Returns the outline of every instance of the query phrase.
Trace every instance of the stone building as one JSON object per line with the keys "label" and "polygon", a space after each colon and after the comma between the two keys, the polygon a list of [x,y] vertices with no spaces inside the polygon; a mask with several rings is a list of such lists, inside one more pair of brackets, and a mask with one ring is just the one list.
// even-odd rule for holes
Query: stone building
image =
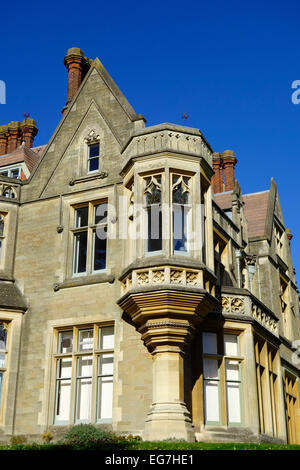
{"label": "stone building", "polygon": [[[37,124],[27,116],[23,122],[0,127],[0,301],[0,441],[14,434],[39,435],[47,429],[57,432],[72,424],[91,422],[123,433],[138,434],[151,441],[173,437],[190,440],[273,441],[300,443],[299,412],[299,300],[290,248],[292,235],[285,227],[276,185],[272,179],[267,191],[243,195],[235,175],[236,158],[233,151],[214,152],[202,133],[197,129],[166,123],[146,128],[143,116],[136,113],[98,59],[90,60],[77,48],[68,49],[65,61],[68,72],[68,95],[62,118],[46,147],[37,149],[32,146]],[[4,173],[18,164],[23,165],[18,174]]]}

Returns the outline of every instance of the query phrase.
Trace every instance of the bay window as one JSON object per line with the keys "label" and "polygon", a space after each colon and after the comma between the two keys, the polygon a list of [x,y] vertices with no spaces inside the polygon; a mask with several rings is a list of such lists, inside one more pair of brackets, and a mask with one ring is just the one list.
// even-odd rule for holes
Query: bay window
{"label": "bay window", "polygon": [[56,380],[55,403],[54,424],[59,424],[101,422],[109,422],[112,418],[113,374],[114,342],[114,326],[92,325],[87,327],[75,327],[58,332],[57,352],[55,356],[56,366]]}

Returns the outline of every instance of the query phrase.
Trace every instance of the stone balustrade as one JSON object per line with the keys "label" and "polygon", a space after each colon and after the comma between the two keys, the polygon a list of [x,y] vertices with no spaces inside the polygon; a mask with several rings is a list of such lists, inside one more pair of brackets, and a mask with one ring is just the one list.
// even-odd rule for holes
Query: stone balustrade
{"label": "stone balustrade", "polygon": [[222,294],[220,310],[226,315],[238,315],[242,317],[251,317],[273,334],[278,337],[279,335],[279,322],[278,318],[273,315],[271,311],[265,307],[260,302],[256,301],[254,297],[250,294],[246,296],[232,295],[226,295]]}
{"label": "stone balustrade", "polygon": [[132,270],[122,281],[122,295],[129,291],[129,290],[147,286],[170,285],[177,285],[195,287],[203,288],[203,271],[199,269],[189,269],[184,267],[170,266],[159,266],[157,267],[150,267]]}

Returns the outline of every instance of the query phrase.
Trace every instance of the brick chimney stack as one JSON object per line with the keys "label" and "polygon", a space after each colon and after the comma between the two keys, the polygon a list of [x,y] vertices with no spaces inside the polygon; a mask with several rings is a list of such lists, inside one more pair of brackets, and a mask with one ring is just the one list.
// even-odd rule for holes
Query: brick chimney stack
{"label": "brick chimney stack", "polygon": [[35,120],[31,118],[25,118],[22,122],[20,126],[22,131],[23,138],[22,141],[24,141],[26,146],[32,149],[33,145],[34,138],[38,132],[38,129],[37,129]]}
{"label": "brick chimney stack", "polygon": [[90,66],[89,58],[84,57],[84,53],[81,49],[77,48],[70,48],[67,52],[67,54],[64,59],[64,64],[68,70],[68,84],[67,101],[65,106],[62,111],[63,115],[71,101],[78,90]]}
{"label": "brick chimney stack", "polygon": [[20,122],[18,121],[14,121],[8,124],[8,153],[12,152],[16,149],[18,145],[18,141],[20,134]]}
{"label": "brick chimney stack", "polygon": [[214,194],[215,194],[219,193],[223,191],[223,170],[221,154],[219,152],[215,152],[213,155],[213,166],[214,174],[212,178],[212,187]]}
{"label": "brick chimney stack", "polygon": [[225,187],[225,191],[229,191],[234,189],[235,179],[235,165],[237,162],[237,160],[233,151],[231,150],[227,150],[222,153],[222,154],[224,173]]}
{"label": "brick chimney stack", "polygon": [[7,141],[8,127],[7,125],[3,125],[1,126],[0,127],[0,156],[3,155],[5,155],[7,152]]}

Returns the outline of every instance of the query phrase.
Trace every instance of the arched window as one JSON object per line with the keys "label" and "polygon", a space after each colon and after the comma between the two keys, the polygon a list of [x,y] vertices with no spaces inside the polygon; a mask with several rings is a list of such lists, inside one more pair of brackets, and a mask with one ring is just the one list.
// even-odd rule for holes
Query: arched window
{"label": "arched window", "polygon": [[172,195],[173,217],[173,252],[180,253],[186,253],[188,250],[188,217],[190,208],[189,199],[190,196],[189,183],[190,178],[180,175],[172,175]]}
{"label": "arched window", "polygon": [[9,187],[5,189],[3,193],[3,197],[14,199],[15,198],[15,194],[11,187]]}
{"label": "arched window", "polygon": [[156,175],[149,177],[145,178],[145,184],[144,197],[146,216],[146,235],[147,233],[146,250],[148,252],[156,252],[162,250],[162,209],[161,205],[162,199],[162,175]]}

